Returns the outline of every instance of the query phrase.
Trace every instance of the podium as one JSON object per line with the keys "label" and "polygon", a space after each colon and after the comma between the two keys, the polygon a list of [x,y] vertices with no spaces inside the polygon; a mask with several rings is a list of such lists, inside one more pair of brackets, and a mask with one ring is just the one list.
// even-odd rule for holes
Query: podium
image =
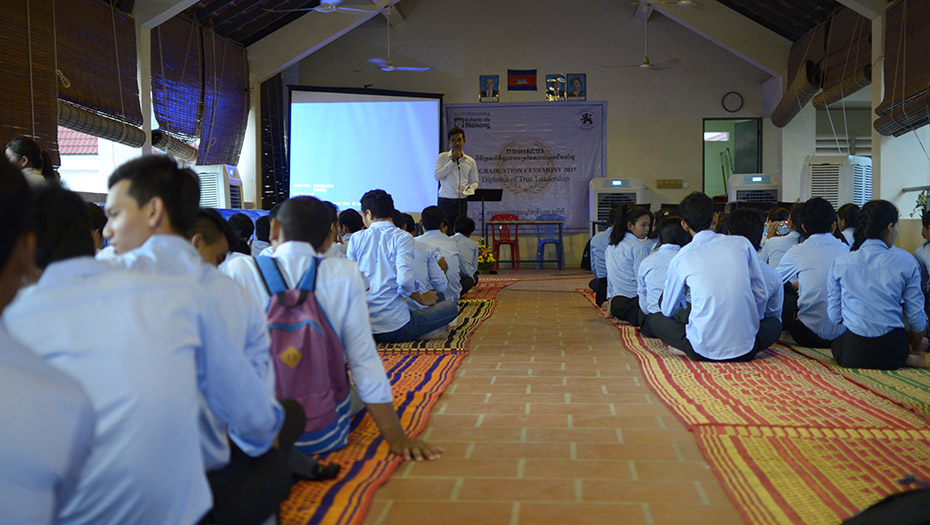
{"label": "podium", "polygon": [[469,196],[465,199],[470,202],[481,202],[481,218],[482,230],[484,233],[484,241],[486,245],[488,241],[486,236],[485,219],[485,202],[500,202],[502,199],[503,189],[486,189],[478,188],[473,195]]}

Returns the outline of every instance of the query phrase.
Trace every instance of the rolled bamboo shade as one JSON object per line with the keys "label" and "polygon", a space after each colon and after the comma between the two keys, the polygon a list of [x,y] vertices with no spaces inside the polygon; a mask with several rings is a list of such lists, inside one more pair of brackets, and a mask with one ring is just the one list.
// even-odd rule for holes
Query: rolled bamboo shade
{"label": "rolled bamboo shade", "polygon": [[197,158],[197,148],[196,148],[165,133],[161,130],[152,130],[152,145],[166,153],[184,161],[192,164]]}
{"label": "rolled bamboo shade", "polygon": [[131,16],[99,0],[55,0],[54,6],[57,41],[58,68],[66,80],[59,84],[58,98],[62,101],[103,117],[137,126],[142,125],[138,80],[135,24]]}
{"label": "rolled bamboo shade", "polygon": [[3,0],[0,4],[0,16],[3,20],[3,29],[0,33],[0,74],[3,102],[0,106],[0,146],[16,136],[29,136],[48,152],[55,166],[60,164],[57,142],[56,78],[55,74],[53,0]]}
{"label": "rolled bamboo shade", "polygon": [[821,67],[823,74],[822,92],[813,98],[814,107],[821,109],[846,97],[871,84],[871,21],[865,17],[848,8],[839,8],[828,21],[828,30],[826,42],[826,52]]}
{"label": "rolled bamboo shade", "polygon": [[145,142],[145,134],[141,129],[125,122],[109,118],[60,101],[57,106],[58,123],[64,127],[114,142],[141,149]]}
{"label": "rolled bamboo shade", "polygon": [[815,95],[820,90],[820,74],[816,65],[811,61],[806,61],[799,73],[795,75],[794,79],[787,89],[778,105],[772,113],[772,122],[777,128],[785,127]]}
{"label": "rolled bamboo shade", "polygon": [[184,141],[192,141],[200,136],[200,123],[203,83],[203,73],[201,59],[201,30],[193,21],[181,16],[175,16],[152,30],[151,55],[152,89],[153,109],[161,131]]}
{"label": "rolled bamboo shade", "polygon": [[243,145],[250,104],[248,63],[245,48],[234,42],[218,35],[207,27],[202,31],[204,79],[201,139],[197,164],[201,165],[218,164],[236,165]]}
{"label": "rolled bamboo shade", "polygon": [[898,136],[927,124],[930,120],[930,106],[927,101],[930,90],[930,55],[927,51],[930,46],[930,1],[901,0],[890,6],[886,13],[884,72],[885,97],[875,111],[879,118],[872,124],[880,134]]}

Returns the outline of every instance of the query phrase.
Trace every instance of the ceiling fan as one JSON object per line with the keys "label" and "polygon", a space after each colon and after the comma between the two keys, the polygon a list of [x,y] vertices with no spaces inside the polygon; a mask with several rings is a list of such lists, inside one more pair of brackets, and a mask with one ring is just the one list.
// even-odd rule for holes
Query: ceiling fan
{"label": "ceiling fan", "polygon": [[432,69],[431,67],[393,66],[391,59],[391,50],[390,35],[391,31],[390,18],[390,7],[384,9],[385,14],[388,19],[387,24],[387,58],[369,58],[368,62],[377,66],[373,69],[361,70],[355,70],[359,72],[384,71],[384,72],[401,71],[409,71],[420,72]]}
{"label": "ceiling fan", "polygon": [[287,9],[271,9],[263,8],[265,12],[278,13],[306,12],[313,11],[320,13],[347,12],[360,12],[367,13],[379,10],[375,8],[353,7],[346,7],[340,6],[341,0],[328,0],[326,1],[321,1],[317,6],[309,8]]}
{"label": "ceiling fan", "polygon": [[638,68],[643,70],[658,71],[666,69],[671,65],[677,63],[677,60],[671,60],[666,63],[653,64],[648,57],[648,23],[650,3],[636,4],[642,5],[645,12],[644,23],[644,52],[643,60],[639,64],[623,65],[611,65],[597,64],[602,67],[609,68]]}

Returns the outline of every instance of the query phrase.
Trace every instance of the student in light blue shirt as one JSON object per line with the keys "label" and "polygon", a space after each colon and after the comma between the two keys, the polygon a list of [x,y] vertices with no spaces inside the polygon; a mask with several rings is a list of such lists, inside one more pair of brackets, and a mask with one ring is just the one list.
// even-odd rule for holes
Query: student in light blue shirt
{"label": "student in light blue shirt", "polygon": [[[739,208],[729,215],[728,234],[741,236],[749,240],[753,248],[757,253],[765,228],[765,216],[760,210],[753,208]],[[765,309],[760,319],[773,319],[781,323],[785,293],[781,277],[777,271],[769,265],[762,263],[760,265],[765,282],[765,294],[767,298]],[[782,332],[780,327],[777,332]],[[770,328],[774,330],[774,325]]]}
{"label": "student in light blue shirt", "polygon": [[437,252],[446,261],[447,267],[445,272],[448,280],[448,288],[445,298],[453,300],[457,304],[461,296],[462,286],[461,280],[471,275],[463,270],[457,244],[446,232],[447,225],[442,210],[437,206],[428,206],[421,213],[421,224],[425,230],[423,234],[415,238],[415,242]]}
{"label": "student in light blue shirt", "polygon": [[[696,192],[685,198],[679,207],[683,228],[691,234],[692,240],[670,261],[664,293],[660,304],[663,315],[650,323],[653,332],[668,345],[681,351],[691,359],[717,361],[748,361],[777,340],[782,327],[776,318],[764,318],[768,297],[765,278],[754,248],[747,239],[737,236],[724,236],[713,232],[716,216],[711,198]],[[690,290],[691,305],[688,309],[685,301],[686,288]]]}
{"label": "student in light blue shirt", "polygon": [[[927,318],[923,308],[923,296],[920,289],[920,273],[913,256],[893,245],[898,235],[898,209],[888,201],[874,200],[865,204],[861,210],[855,233],[855,241],[849,253],[841,255],[835,259],[829,273],[827,284],[827,312],[832,323],[845,326],[846,331],[833,341],[832,352],[838,364],[843,367],[891,370],[907,365],[927,367],[926,353],[920,353],[919,348],[927,326]],[[906,331],[901,309],[902,302],[910,330]]]}
{"label": "student in light blue shirt", "polygon": [[[0,521],[12,524],[55,523],[60,509],[70,501],[92,448],[95,429],[95,416],[91,402],[77,381],[44,361],[31,349],[12,337],[4,322],[0,322],[0,418],[4,430],[0,432]],[[22,174],[4,159],[0,159],[0,243],[0,312],[4,311],[34,268],[35,252],[34,234],[27,230],[26,218],[30,210],[30,190]],[[47,327],[56,319],[45,317]]]}
{"label": "student in light blue shirt", "polygon": [[[356,392],[364,406],[357,409],[366,408],[394,452],[408,459],[437,459],[442,450],[410,437],[404,431],[393,408],[391,387],[368,325],[368,313],[361,276],[356,263],[343,258],[325,258],[318,266],[314,295],[340,341]],[[271,226],[271,236],[277,247],[273,257],[288,287],[293,289],[309,268],[312,260],[326,250],[332,239],[320,225],[326,222],[327,208],[317,198],[306,196],[291,198],[284,203]],[[228,266],[229,275],[245,287],[258,302],[267,305],[271,297],[256,263],[253,259],[238,259]]]}
{"label": "student in light blue shirt", "polygon": [[924,241],[913,253],[918,262],[921,275],[921,289],[926,297],[928,294],[928,277],[930,277],[930,211],[923,213],[922,220],[922,224],[921,235]]}
{"label": "student in light blue shirt", "polygon": [[610,243],[605,251],[608,284],[607,295],[610,302],[610,314],[618,319],[639,326],[642,321],[642,314],[638,302],[636,273],[641,262],[649,253],[652,243],[645,240],[651,229],[652,221],[652,214],[647,208],[635,206],[619,213],[610,236]]}
{"label": "student in light blue shirt", "polygon": [[[444,301],[444,294],[448,288],[448,282],[443,265],[447,268],[445,260],[435,251],[422,244],[415,243],[415,250],[413,271],[417,289],[420,294],[435,294],[438,301]],[[396,226],[413,236],[415,235],[415,222],[411,216],[395,210],[392,221]],[[411,311],[419,310],[428,307],[407,297],[407,304]]]}
{"label": "student in light blue shirt", "polygon": [[[286,496],[291,477],[285,461],[279,461],[278,456],[289,453],[291,443],[278,439],[279,449],[269,451],[267,446],[278,434],[279,429],[297,426],[303,414],[293,410],[285,411],[273,397],[273,377],[268,351],[270,344],[261,307],[236,283],[205,262],[193,245],[182,234],[193,228],[199,209],[199,184],[196,174],[167,157],[152,155],[138,158],[121,165],[110,177],[106,208],[109,220],[104,232],[119,256],[111,261],[117,267],[150,274],[180,276],[190,280],[192,289],[216,308],[233,345],[252,367],[254,379],[264,384],[264,395],[250,397],[250,404],[240,408],[263,414],[262,441],[240,440],[239,430],[232,426],[226,433],[225,423],[231,423],[218,414],[204,409],[201,420],[201,433],[204,461],[214,494],[213,518],[224,522],[224,516],[260,515],[259,521],[271,514]],[[235,497],[238,485],[246,486],[256,476],[260,478],[261,493],[254,493],[251,498]],[[208,339],[204,350],[209,356],[216,343]],[[229,439],[237,446],[229,447]]]}
{"label": "student in light blue shirt", "polygon": [[660,220],[657,229],[658,248],[641,262],[637,275],[637,285],[639,306],[642,311],[643,317],[640,331],[644,337],[656,337],[649,326],[650,318],[656,315],[661,315],[659,299],[664,290],[668,267],[671,260],[678,252],[680,248],[690,242],[690,237],[681,226],[681,218],[676,216],[668,216]]}
{"label": "student in light blue shirt", "polygon": [[452,237],[458,248],[462,266],[462,273],[467,275],[461,279],[462,290],[461,293],[463,295],[478,284],[478,243],[470,239],[475,229],[475,221],[466,215],[460,215],[456,220],[454,227],[455,234]]}
{"label": "student in light blue shirt", "polygon": [[608,227],[605,231],[599,232],[592,237],[590,241],[590,257],[591,269],[594,275],[594,279],[589,283],[589,287],[595,292],[595,303],[601,307],[608,298],[607,291],[608,286],[607,269],[605,255],[613,229],[613,226],[622,210],[622,206],[613,206],[609,212]]}
{"label": "student in light blue shirt", "polygon": [[[363,195],[361,202],[363,219],[367,228],[353,234],[348,246],[347,257],[357,263],[369,286],[366,296],[368,304],[371,327],[376,342],[401,342],[412,341],[429,332],[448,324],[458,316],[458,307],[452,302],[435,303],[435,298],[424,298],[416,289],[416,283],[413,273],[414,239],[391,222],[394,206],[392,197],[382,190],[372,190]],[[430,307],[411,313],[404,300],[409,297]]]}
{"label": "student in light blue shirt", "polygon": [[853,203],[848,203],[841,206],[837,211],[837,223],[836,230],[839,231],[846,241],[846,244],[851,247],[854,242],[854,232],[860,211],[860,207]]}
{"label": "student in light blue shirt", "polygon": [[802,208],[800,227],[808,237],[804,242],[789,249],[776,268],[785,284],[785,302],[783,325],[798,345],[819,348],[830,348],[833,340],[845,331],[844,326],[832,322],[827,315],[827,277],[833,261],[841,255],[849,252],[849,246],[832,234],[836,226],[836,215],[831,204],[820,197],[808,200]]}
{"label": "student in light blue shirt", "polygon": [[800,212],[802,203],[795,203],[791,208],[788,225],[789,232],[786,235],[778,237],[772,237],[767,240],[759,253],[762,260],[775,269],[787,250],[801,242],[801,235],[797,230],[800,223]]}
{"label": "student in light blue shirt", "polygon": [[[265,431],[267,415],[260,402],[265,390],[229,337],[211,305],[202,297],[198,298],[188,278],[122,272],[95,258],[83,202],[77,195],[60,188],[47,188],[36,197],[37,267],[43,271],[38,284],[23,291],[5,313],[4,320],[13,336],[33,343],[39,356],[80,382],[91,399],[97,419],[93,448],[73,495],[58,512],[58,523],[194,523],[213,506],[203,466],[198,425],[198,392],[209,409],[229,421],[243,442],[266,449],[272,445]],[[208,357],[204,350],[207,338],[219,343]],[[48,330],[48,319],[55,319],[55,330]],[[109,327],[103,338],[99,327]]]}

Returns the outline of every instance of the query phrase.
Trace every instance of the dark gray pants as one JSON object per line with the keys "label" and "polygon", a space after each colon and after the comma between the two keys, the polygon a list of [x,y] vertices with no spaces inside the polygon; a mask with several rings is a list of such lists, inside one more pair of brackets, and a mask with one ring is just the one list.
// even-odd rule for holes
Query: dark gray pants
{"label": "dark gray pants", "polygon": [[[697,361],[715,361],[696,353],[686,335],[686,327],[690,313],[690,307],[677,312],[672,319],[658,314],[649,317],[649,328],[654,335],[670,346],[682,350],[690,358]],[[723,362],[744,362],[751,361],[758,352],[767,348],[776,342],[782,330],[782,325],[780,320],[776,318],[764,318],[760,323],[753,348],[747,353],[741,356],[719,361]],[[722,326],[718,329],[727,330],[726,326]]]}

